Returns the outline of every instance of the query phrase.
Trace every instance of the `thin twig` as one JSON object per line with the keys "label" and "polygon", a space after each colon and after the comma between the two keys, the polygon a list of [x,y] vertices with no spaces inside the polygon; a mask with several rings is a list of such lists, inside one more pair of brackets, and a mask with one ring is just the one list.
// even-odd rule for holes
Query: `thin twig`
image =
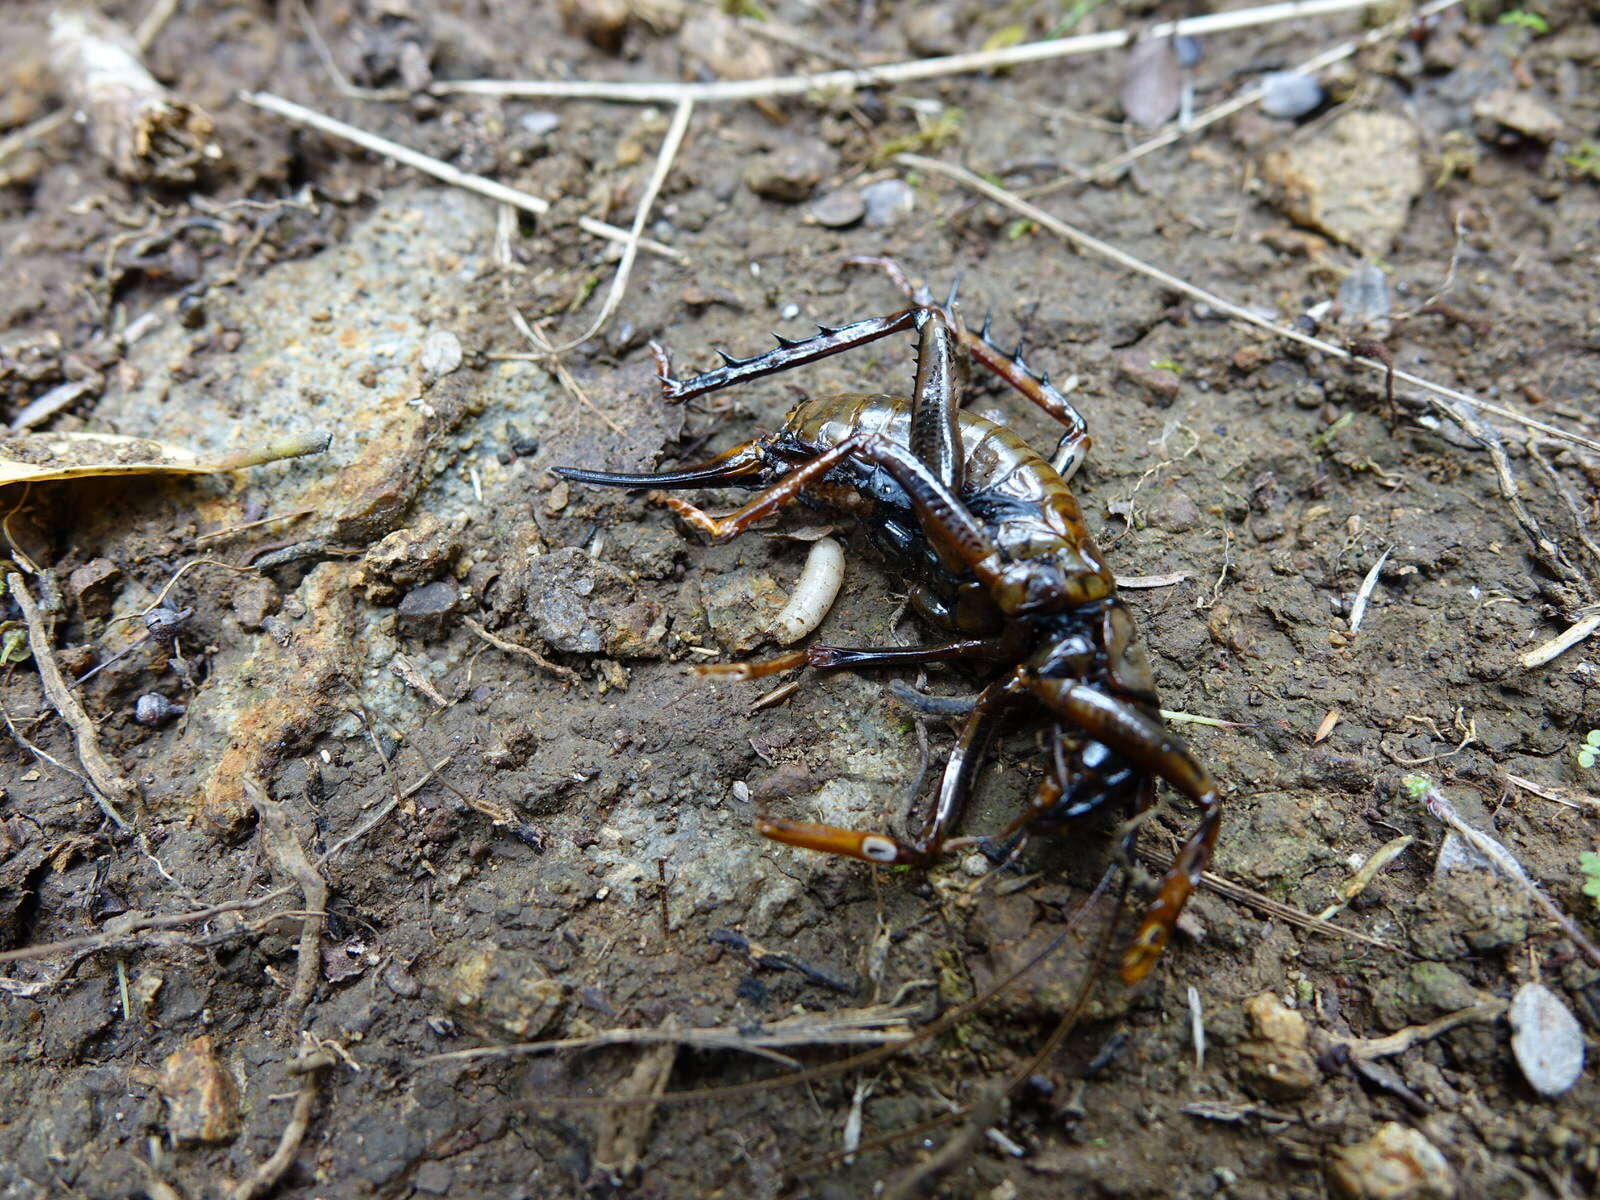
{"label": "thin twig", "polygon": [[[1252,85],[1233,97],[1198,114],[1186,124],[1175,125],[1102,163],[1087,173],[1061,178],[1028,190],[1027,196],[1036,198],[1081,181],[1097,182],[1110,177],[1141,158],[1259,102],[1266,95],[1267,87],[1264,81]],[[1310,77],[1376,43],[1405,33],[1421,21],[1460,4],[1463,0],[1433,0],[1416,11],[1407,11],[1401,16],[1356,38],[1340,44],[1290,69],[1294,73]]]}
{"label": "thin twig", "polygon": [[[1307,930],[1362,943],[1394,952],[1404,952],[1404,948],[1395,943],[1355,931],[1284,904],[1213,873],[1204,871],[1200,879],[1201,886],[1223,897],[1278,917]],[[1157,850],[1149,849],[1140,851],[1141,856],[1163,871],[1171,867],[1173,859]]]}
{"label": "thin twig", "polygon": [[138,805],[138,794],[130,780],[108,760],[100,747],[97,726],[85,711],[61,673],[43,614],[20,574],[13,572],[5,579],[21,610],[28,631],[30,647],[46,697],[74,735],[78,758],[90,780],[97,802],[119,828],[126,830],[130,826],[117,807],[119,803],[131,809]]}
{"label": "thin twig", "polygon": [[577,683],[582,680],[576,671],[551,661],[529,647],[498,637],[470,617],[464,617],[463,621],[475,634],[496,648],[527,660],[542,670],[554,675],[568,683]]}
{"label": "thin twig", "polygon": [[685,99],[678,104],[658,154],[654,168],[639,202],[624,250],[601,310],[589,327],[575,339],[562,345],[551,347],[549,353],[556,355],[575,349],[597,334],[619,305],[631,275],[641,236],[654,204],[686,135],[694,106],[692,100]]}
{"label": "thin twig", "polygon": [[331,50],[322,36],[304,0],[295,0],[294,6],[302,26],[315,52],[340,93],[354,99],[389,102],[408,100],[412,94],[404,88],[377,89],[361,87],[352,83],[339,66]]}
{"label": "thin twig", "polygon": [[[254,898],[227,901],[179,914],[112,919],[107,925],[116,927],[101,933],[0,951],[0,963],[46,958],[65,953],[87,954],[110,948],[131,948],[137,944],[132,939],[139,933],[162,931],[211,920],[224,914],[254,910],[290,895],[298,888],[292,884],[281,886]],[[378,807],[367,820],[335,844],[314,862],[318,870],[324,868],[342,851],[377,827],[400,803],[392,798]],[[401,793],[400,800],[408,799],[430,783],[454,756],[449,756],[430,767],[424,775]]]}
{"label": "thin twig", "polygon": [[[449,164],[272,94],[261,92],[241,92],[239,96],[244,102],[332,136],[342,138],[375,153],[384,155],[451,185],[465,189],[536,215],[546,215],[552,207],[548,201],[481,176],[463,171]],[[632,239],[628,231],[584,215],[575,222],[588,233],[616,242],[627,243]],[[677,261],[685,261],[685,255],[680,251],[653,240],[640,238],[638,246]]]}
{"label": "thin twig", "polygon": [[1406,782],[1414,794],[1419,793],[1430,812],[1453,829],[1483,855],[1502,874],[1526,892],[1540,908],[1584,954],[1595,966],[1600,966],[1600,950],[1572,920],[1541,890],[1507,848],[1496,839],[1466,822],[1447,797],[1424,776],[1408,776]]}
{"label": "thin twig", "polygon": [[258,815],[261,836],[266,848],[281,870],[295,880],[304,895],[307,915],[303,920],[295,980],[285,1004],[285,1019],[288,1027],[298,1027],[310,1001],[320,974],[321,960],[321,940],[329,891],[327,884],[307,858],[302,845],[290,825],[282,804],[272,800],[259,780],[246,775],[243,786]]}
{"label": "thin twig", "polygon": [[1524,654],[1520,661],[1523,668],[1532,669],[1545,665],[1588,638],[1600,629],[1600,611],[1595,611],[1584,616],[1555,637]]}
{"label": "thin twig", "polygon": [[435,82],[430,89],[435,95],[466,94],[498,97],[592,99],[639,103],[740,101],[819,92],[850,91],[1052,60],[1126,46],[1140,36],[1159,38],[1198,36],[1271,23],[1369,8],[1377,0],[1289,0],[1280,3],[1156,24],[1142,30],[1124,29],[1046,40],[1011,47],[830,72],[701,83],[532,80],[527,81],[469,80]]}
{"label": "thin twig", "polygon": [[305,1068],[290,1118],[273,1153],[231,1191],[231,1200],[249,1200],[271,1189],[289,1168],[307,1132],[318,1092],[320,1073],[337,1061],[331,1052],[321,1051],[301,1060]]}
{"label": "thin twig", "polygon": [[1364,617],[1369,600],[1377,585],[1381,571],[1394,548],[1390,546],[1385,549],[1364,578],[1353,599],[1350,609],[1348,625],[1349,631],[1352,636],[1357,633]]}
{"label": "thin twig", "polygon": [[1331,1045],[1344,1048],[1354,1058],[1366,1061],[1401,1054],[1418,1044],[1427,1041],[1466,1024],[1491,1022],[1499,1018],[1507,1009],[1507,1001],[1491,998],[1469,1007],[1452,1012],[1426,1024],[1407,1026],[1389,1035],[1375,1038],[1363,1038],[1355,1037],[1330,1039]]}
{"label": "thin twig", "polygon": [[737,1051],[774,1059],[788,1065],[795,1065],[790,1056],[774,1053],[780,1048],[814,1045],[872,1045],[907,1040],[913,1036],[908,1024],[920,1008],[916,1006],[880,1006],[785,1018],[752,1028],[730,1027],[641,1029],[628,1027],[605,1030],[588,1036],[452,1051],[426,1057],[421,1062],[474,1061],[491,1058],[518,1057],[609,1046],[676,1044],[700,1049]]}
{"label": "thin twig", "polygon": [[512,306],[509,311],[512,324],[539,353],[528,357],[546,367],[568,393],[576,399],[598,419],[620,436],[626,436],[625,430],[592,400],[573,376],[558,353],[552,347],[544,333],[542,320],[535,326],[528,323],[519,310]]}
{"label": "thin twig", "polygon": [[[1273,321],[1150,264],[1059,219],[1007,189],[999,187],[960,166],[904,152],[895,160],[910,167],[942,174],[1051,230],[1081,249],[1153,279],[1164,286],[1201,301],[1236,319],[1339,360],[1354,363],[1384,375],[1390,369],[1380,361],[1356,355],[1337,345]],[[1467,405],[1600,454],[1600,443],[1397,368],[1393,377],[1444,398]]]}

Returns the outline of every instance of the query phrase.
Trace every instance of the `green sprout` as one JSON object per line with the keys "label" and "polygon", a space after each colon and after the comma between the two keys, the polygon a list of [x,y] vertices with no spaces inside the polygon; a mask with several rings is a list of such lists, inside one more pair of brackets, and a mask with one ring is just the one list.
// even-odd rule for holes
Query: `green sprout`
{"label": "green sprout", "polygon": [[1589,730],[1583,743],[1578,749],[1576,756],[1579,768],[1585,770],[1592,769],[1600,759],[1600,730]]}
{"label": "green sprout", "polygon": [[1035,222],[1026,218],[1018,218],[1010,223],[1006,228],[1005,235],[1008,241],[1016,241],[1035,231],[1038,227]]}
{"label": "green sprout", "polygon": [[1600,139],[1586,139],[1573,151],[1563,156],[1565,163],[1581,174],[1600,181]]}
{"label": "green sprout", "polygon": [[1579,854],[1580,870],[1583,876],[1582,893],[1592,899],[1596,908],[1600,911],[1600,852],[1586,851]]}
{"label": "green sprout", "polygon": [[1500,25],[1528,30],[1535,35],[1542,35],[1548,33],[1550,28],[1547,20],[1537,13],[1520,9],[1516,9],[1503,14],[1497,19]]}

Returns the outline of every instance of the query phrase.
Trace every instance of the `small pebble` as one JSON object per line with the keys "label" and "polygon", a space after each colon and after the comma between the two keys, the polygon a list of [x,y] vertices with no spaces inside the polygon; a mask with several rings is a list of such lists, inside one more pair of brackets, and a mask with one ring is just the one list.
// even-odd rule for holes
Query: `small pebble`
{"label": "small pebble", "polygon": [[1541,983],[1526,983],[1518,990],[1511,1004],[1509,1019],[1513,1029],[1512,1048],[1520,1069],[1532,1087],[1542,1095],[1552,1097],[1565,1093],[1578,1081],[1584,1066],[1584,1041],[1580,1025],[1560,997]]}
{"label": "small pebble", "polygon": [[915,200],[913,190],[900,179],[890,179],[874,182],[861,189],[861,195],[865,208],[865,222],[868,226],[881,227],[892,225],[913,212]]}
{"label": "small pebble", "polygon": [[1333,1193],[1348,1200],[1450,1200],[1457,1192],[1455,1174],[1442,1153],[1421,1133],[1395,1122],[1387,1122],[1369,1139],[1344,1147],[1334,1147],[1329,1153],[1327,1177]]}
{"label": "small pebble", "polygon": [[797,304],[791,303],[784,306],[779,315],[785,320],[793,320],[799,316],[801,310]]}
{"label": "small pebble", "polygon": [[518,123],[523,132],[536,137],[540,137],[553,132],[561,125],[560,116],[552,111],[536,110],[525,114],[519,119]]}
{"label": "small pebble", "polygon": [[811,216],[821,225],[828,228],[842,228],[850,226],[862,220],[866,213],[866,204],[860,192],[852,188],[841,188],[827,193],[813,201],[810,207]]}
{"label": "small pebble", "polygon": [[980,878],[990,870],[990,864],[984,855],[978,852],[973,852],[964,857],[961,863],[961,867],[964,873],[973,878]]}
{"label": "small pebble", "polygon": [[421,346],[420,364],[426,373],[435,378],[443,377],[458,369],[463,360],[462,346],[456,335],[448,330],[436,330],[428,335]]}
{"label": "small pebble", "polygon": [[1261,102],[1262,110],[1271,116],[1282,119],[1297,119],[1313,111],[1323,102],[1324,93],[1319,83],[1312,77],[1296,71],[1278,71],[1267,74],[1261,81],[1264,92]]}

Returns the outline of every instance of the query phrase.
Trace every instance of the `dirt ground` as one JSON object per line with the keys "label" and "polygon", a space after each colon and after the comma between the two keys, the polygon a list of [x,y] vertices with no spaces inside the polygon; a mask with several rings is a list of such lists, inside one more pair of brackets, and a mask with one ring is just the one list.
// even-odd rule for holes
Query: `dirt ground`
{"label": "dirt ground", "polygon": [[[943,1196],[1585,1196],[1600,1186],[1600,970],[1528,897],[1442,825],[1401,781],[1422,771],[1594,940],[1600,929],[1579,856],[1600,848],[1600,781],[1575,753],[1599,721],[1593,639],[1536,668],[1520,661],[1600,601],[1600,455],[1489,413],[1529,521],[1520,523],[1485,445],[1405,386],[1391,411],[1380,376],[1237,323],[893,155],[908,150],[960,164],[1018,193],[1069,176],[1038,203],[1076,226],[1254,311],[1391,354],[1397,366],[1591,440],[1600,436],[1600,25],[1588,4],[1470,5],[1332,68],[1321,104],[1292,120],[1252,108],[1155,152],[1101,185],[1070,180],[1144,136],[1123,122],[1124,50],[870,90],[698,106],[645,232],[678,256],[644,250],[604,331],[548,371],[510,320],[513,306],[559,343],[588,328],[611,285],[617,249],[574,222],[631,224],[672,106],[428,94],[430,79],[670,80],[769,75],[916,58],[1183,14],[1157,4],[817,2],[567,5],[471,0],[315,0],[311,15],[345,81],[331,74],[294,3],[178,4],[145,56],[154,76],[213,116],[219,154],[182,187],[118,179],[69,122],[0,159],[0,413],[9,421],[58,386],[83,383],[41,427],[151,435],[220,455],[322,427],[328,453],[193,482],[92,480],[4,490],[6,548],[46,607],[54,651],[78,694],[138,801],[119,829],[83,785],[78,748],[25,655],[7,665],[0,826],[0,1196],[228,1196],[255,1171],[278,1196],[869,1195],[927,1185]],[[1226,812],[1213,872],[1151,978],[1131,993],[1093,963],[1128,936],[1108,900],[1079,909],[1110,861],[1120,813],[1085,821],[1081,837],[1037,841],[1000,873],[974,851],[924,873],[797,853],[755,835],[756,814],[892,827],[952,741],[946,720],[917,723],[885,690],[915,672],[815,676],[763,707],[773,683],[699,679],[691,664],[773,653],[762,632],[801,569],[808,535],[828,521],[850,545],[847,586],[817,638],[849,646],[935,637],[895,611],[904,586],[843,519],[802,510],[723,547],[708,547],[643,494],[569,486],[548,469],[689,463],[775,425],[802,395],[909,389],[913,348],[902,338],[678,406],[658,398],[648,342],[668,347],[682,376],[792,336],[899,308],[890,281],[844,260],[889,252],[938,291],[959,274],[964,311],[1076,388],[1094,448],[1074,487],[1141,620],[1166,708],[1222,722],[1183,728],[1223,784]],[[1352,13],[1213,34],[1189,71],[1198,110],[1370,27]],[[552,202],[540,218],[456,190],[240,102],[239,88],[272,92]],[[1591,1065],[1558,1097],[1529,1085],[1500,1002],[1537,981],[1576,1017]],[[0,10],[0,139],[60,105],[43,53],[51,4],[25,0]],[[896,1055],[795,1084],[747,1048],[762,1032],[811,1031],[793,1062],[823,1068],[849,1052],[847,1026],[923,1028],[956,1017]],[[1038,725],[1019,720],[996,747],[967,829],[998,830],[1030,796],[1041,762]],[[459,1053],[617,1029],[686,1040],[542,1054]],[[1028,405],[986,384],[971,403],[1048,449],[1058,433]],[[711,1099],[618,1109],[556,1102],[749,1084]],[[1151,866],[1178,846],[1194,815],[1174,800],[1142,837]],[[1067,944],[975,1012],[960,1008],[1067,931]],[[1409,840],[1324,927],[1307,928],[1397,838]],[[944,1116],[944,1124],[834,1162],[853,1128],[865,1141]],[[1087,987],[1078,1021],[1053,1055],[1029,1062]],[[175,637],[145,637],[145,613],[187,609]],[[935,668],[929,691],[970,693],[976,678]],[[1350,608],[1373,573],[1358,632]],[[145,6],[107,6],[132,27]]]}

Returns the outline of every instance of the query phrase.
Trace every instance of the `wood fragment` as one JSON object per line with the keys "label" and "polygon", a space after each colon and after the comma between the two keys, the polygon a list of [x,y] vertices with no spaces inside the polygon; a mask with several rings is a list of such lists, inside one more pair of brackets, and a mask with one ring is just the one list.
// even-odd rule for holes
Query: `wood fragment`
{"label": "wood fragment", "polygon": [[[653,1104],[622,1106],[606,1110],[600,1117],[594,1151],[595,1165],[611,1174],[619,1185],[631,1177],[639,1165],[657,1109]],[[658,1098],[665,1092],[680,1046],[678,1042],[666,1042],[647,1050],[617,1091],[618,1096],[626,1098]],[[670,1013],[662,1025],[665,1031],[678,1025],[678,1019]]]}
{"label": "wood fragment", "polygon": [[322,1051],[311,1068],[304,1071],[290,1118],[273,1153],[229,1193],[232,1200],[251,1200],[274,1187],[291,1165],[308,1129],[318,1092],[321,1071],[333,1065],[336,1060],[330,1052]]}
{"label": "wood fragment", "polygon": [[106,756],[100,747],[97,725],[88,715],[62,674],[52,645],[50,631],[41,610],[20,573],[12,572],[6,578],[6,584],[22,611],[32,653],[46,697],[74,735],[77,754],[102,809],[122,829],[130,828],[118,805],[133,810],[140,799],[134,785]]}
{"label": "wood fragment", "polygon": [[292,829],[282,804],[272,800],[259,780],[246,775],[243,784],[259,819],[262,842],[269,855],[283,872],[295,880],[305,899],[306,914],[303,919],[295,980],[285,1004],[286,1025],[298,1028],[320,976],[322,931],[326,917],[328,886],[307,857],[299,839]]}
{"label": "wood fragment", "polygon": [[1600,609],[1581,618],[1560,634],[1523,655],[1519,661],[1525,669],[1534,669],[1547,664],[1590,637],[1600,628]]}
{"label": "wood fragment", "polygon": [[213,138],[215,124],[204,110],[174,95],[155,80],[140,61],[140,47],[132,34],[106,17],[88,10],[64,9],[52,14],[50,36],[51,62],[64,90],[86,119],[90,146],[123,178],[136,183],[155,183],[167,186],[193,184],[203,164],[221,159],[222,151]]}
{"label": "wood fragment", "polygon": [[1508,1006],[1506,1001],[1494,997],[1446,1015],[1426,1024],[1407,1026],[1389,1035],[1375,1038],[1329,1038],[1329,1046],[1345,1049],[1351,1057],[1365,1061],[1401,1054],[1419,1044],[1466,1024],[1492,1022],[1504,1014]]}

